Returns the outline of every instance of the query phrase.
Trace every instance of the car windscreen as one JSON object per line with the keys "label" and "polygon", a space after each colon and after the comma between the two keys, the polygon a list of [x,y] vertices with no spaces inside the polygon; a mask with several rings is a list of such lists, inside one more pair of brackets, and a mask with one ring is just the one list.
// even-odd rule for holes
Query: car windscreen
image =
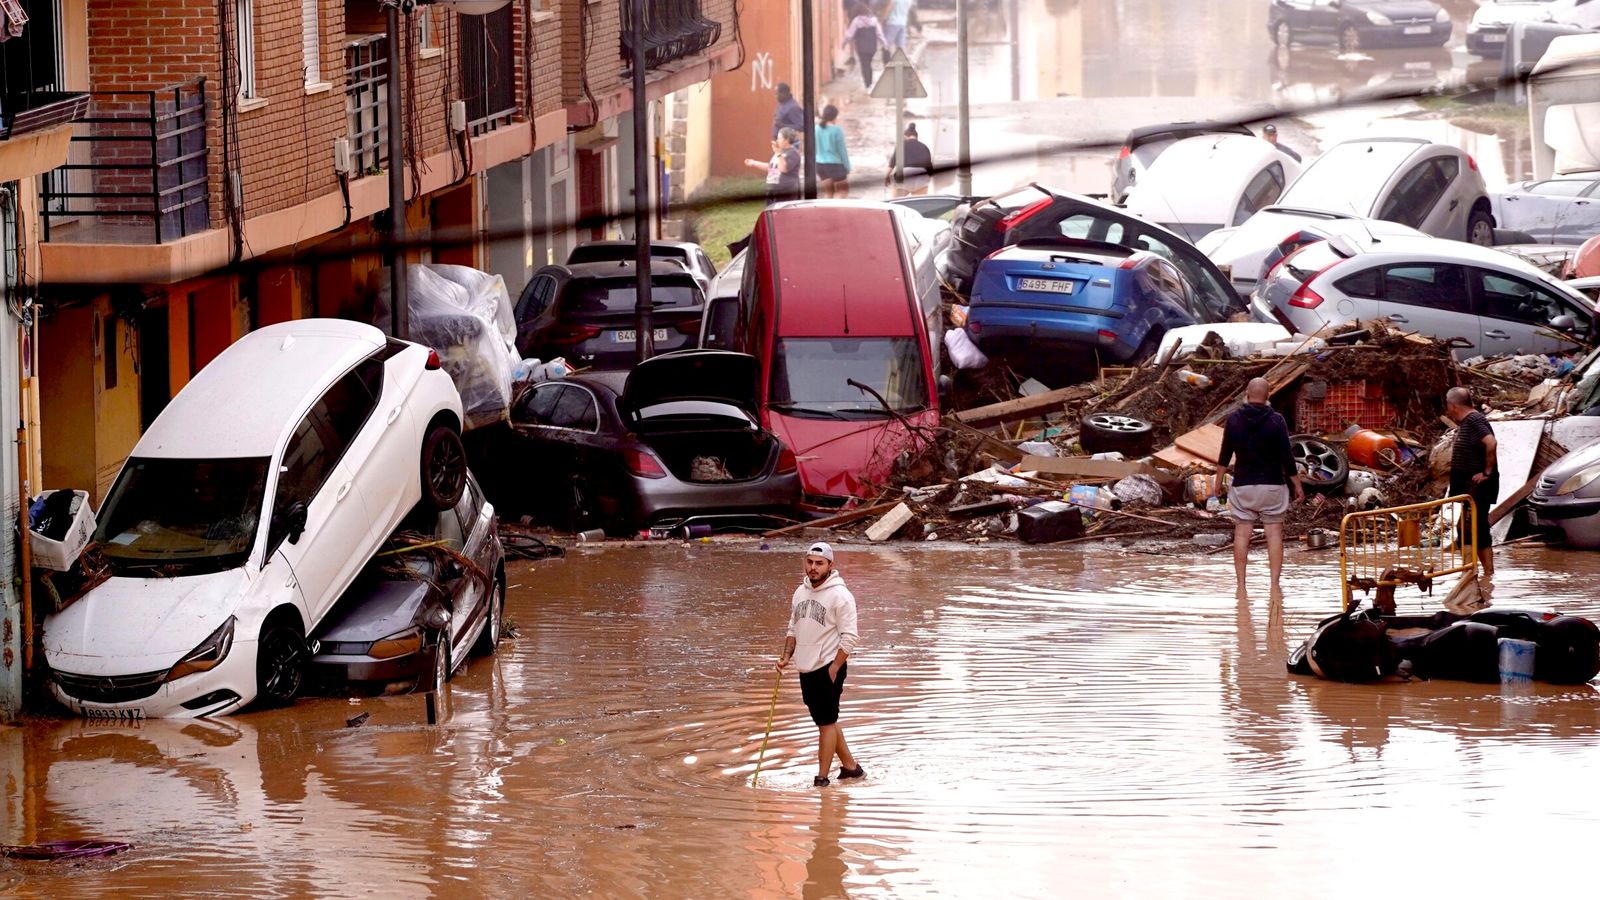
{"label": "car windscreen", "polygon": [[912,337],[886,338],[783,338],[778,341],[772,367],[770,405],[780,412],[827,418],[858,418],[890,415],[875,396],[849,383],[854,381],[874,389],[895,412],[910,413],[926,408],[929,401],[928,387],[919,342]]}
{"label": "car windscreen", "polygon": [[1363,143],[1348,143],[1335,146],[1309,166],[1279,199],[1278,205],[1345,212],[1360,216],[1370,216],[1381,189],[1395,170],[1419,149],[1419,145],[1408,141],[1378,141]]}
{"label": "car windscreen", "polygon": [[128,460],[99,513],[95,540],[114,569],[161,567],[157,574],[194,574],[242,565],[254,546],[269,465],[269,458],[177,459],[132,457]]}
{"label": "car windscreen", "polygon": [[[567,311],[579,313],[626,313],[635,310],[636,285],[633,280],[610,279],[576,281],[567,288],[570,294]],[[692,282],[676,283],[659,279],[653,281],[651,290],[652,306],[656,310],[690,308],[702,303],[701,293]]]}

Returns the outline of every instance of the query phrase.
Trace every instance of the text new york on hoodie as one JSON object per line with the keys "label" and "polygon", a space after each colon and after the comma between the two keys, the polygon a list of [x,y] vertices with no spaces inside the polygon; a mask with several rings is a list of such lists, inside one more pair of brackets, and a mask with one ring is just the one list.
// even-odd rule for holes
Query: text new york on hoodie
{"label": "text new york on hoodie", "polygon": [[792,658],[800,673],[810,672],[829,665],[842,648],[847,655],[853,652],[858,639],[856,605],[839,572],[835,570],[829,573],[820,586],[813,588],[805,578],[793,594],[790,621],[787,636],[795,638],[796,647]]}

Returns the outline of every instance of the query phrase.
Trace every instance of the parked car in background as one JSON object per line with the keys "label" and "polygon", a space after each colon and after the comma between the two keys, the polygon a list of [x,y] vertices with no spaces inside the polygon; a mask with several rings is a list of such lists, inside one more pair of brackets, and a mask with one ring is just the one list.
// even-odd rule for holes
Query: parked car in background
{"label": "parked car in background", "polygon": [[251,332],[223,351],[175,396],[137,443],[100,508],[95,539],[111,569],[111,577],[44,621],[43,642],[53,695],[78,714],[133,718],[231,713],[258,699],[266,703],[288,703],[301,688],[307,634],[314,631],[383,541],[419,501],[441,510],[456,505],[468,477],[460,438],[461,400],[433,350],[386,337],[372,326],[344,320],[310,319],[272,325]]}
{"label": "parked car in background", "polygon": [[1570,279],[1566,282],[1568,286],[1581,293],[1596,303],[1596,310],[1600,312],[1600,276],[1589,276]]}
{"label": "parked car in background", "polygon": [[1097,240],[1060,238],[1025,242],[999,250],[981,264],[972,293],[966,329],[986,355],[1025,352],[1122,363],[1142,361],[1152,356],[1165,331],[1219,319],[1196,298],[1194,291],[1172,262],[1155,253]]}
{"label": "parked car in background", "polygon": [[[635,343],[637,282],[634,263],[626,261],[549,266],[538,270],[525,288],[515,309],[518,333],[517,348],[521,356],[547,360],[562,356],[577,367],[600,369],[628,369],[636,359]],[[657,261],[651,263],[652,327],[656,353],[692,348],[698,339],[705,296],[697,278],[675,262]]]}
{"label": "parked car in background", "polygon": [[1542,472],[1530,501],[1533,525],[1560,530],[1568,544],[1579,549],[1600,549],[1600,441],[1566,454]]}
{"label": "parked car in background", "polygon": [[1555,353],[1568,351],[1595,336],[1593,306],[1583,295],[1532,266],[1496,250],[1427,238],[1390,238],[1379,242],[1343,237],[1307,245],[1286,258],[1264,278],[1252,299],[1252,312],[1257,321],[1276,321],[1293,331],[1312,335],[1324,325],[1381,319],[1401,329],[1444,340],[1459,339],[1458,357],[1511,353]]}
{"label": "parked car in background", "polygon": [[471,477],[458,503],[450,509],[438,511],[424,503],[414,508],[313,634],[308,680],[324,691],[363,693],[396,693],[411,690],[426,691],[444,683],[472,655],[492,655],[502,635],[506,584],[496,512]]}
{"label": "parked car in background", "polygon": [[1600,0],[1552,0],[1548,5],[1550,21],[1558,24],[1571,25],[1586,29],[1600,29]]}
{"label": "parked car in background", "polygon": [[898,197],[886,202],[899,206],[904,206],[913,210],[923,217],[938,220],[949,220],[960,206],[974,199],[951,194],[927,194]]}
{"label": "parked car in background", "polygon": [[1002,247],[1022,241],[1065,237],[1103,241],[1136,250],[1147,250],[1167,258],[1188,282],[1198,302],[1220,319],[1243,308],[1222,272],[1193,245],[1175,233],[1121,209],[1083,196],[1057,192],[1036,184],[1030,184],[974,204],[955,219],[953,245],[939,257],[939,271],[944,282],[959,293],[968,294],[980,262]]}
{"label": "parked car in background", "polygon": [[1164,151],[1175,143],[1196,136],[1230,134],[1244,136],[1254,136],[1249,128],[1241,124],[1218,122],[1180,122],[1145,126],[1133,129],[1123,143],[1114,162],[1110,198],[1113,203],[1125,203],[1129,189],[1138,183],[1141,176],[1160,156]]}
{"label": "parked car in background", "polygon": [[707,298],[698,345],[702,349],[735,349],[735,332],[738,324],[740,296],[748,250],[740,250],[719,273]]}
{"label": "parked car in background", "polygon": [[641,527],[702,522],[793,519],[801,495],[795,454],[758,422],[759,363],[749,354],[710,350],[692,350],[655,356],[626,373],[602,373],[533,384],[513,406],[511,432],[493,473],[501,495],[553,525],[576,531],[598,526],[613,534],[630,534]]}
{"label": "parked car in background", "polygon": [[[715,265],[699,244],[691,242],[657,240],[650,243],[650,254],[653,259],[672,261],[681,265],[694,276],[705,294],[709,292],[717,273]],[[566,261],[567,265],[602,262],[636,262],[637,244],[630,240],[605,240],[580,243],[571,250]]]}
{"label": "parked car in background", "polygon": [[1480,0],[1480,4],[1475,11],[1466,29],[1465,45],[1469,52],[1481,56],[1499,56],[1504,52],[1511,26],[1523,22],[1551,22],[1551,3],[1546,0]]}
{"label": "parked car in background", "polygon": [[1268,15],[1267,29],[1274,42],[1281,46],[1309,39],[1335,42],[1341,53],[1352,53],[1360,49],[1384,46],[1440,46],[1448,42],[1453,28],[1448,12],[1429,0],[1273,0]]}
{"label": "parked car in background", "polygon": [[1172,144],[1148,167],[1139,181],[1128,190],[1125,205],[1128,211],[1156,223],[1194,242],[1217,228],[1240,225],[1260,209],[1278,200],[1286,186],[1302,171],[1299,163],[1259,137],[1228,134],[1186,138]]}
{"label": "parked car in background", "polygon": [[1584,176],[1566,176],[1538,181],[1513,183],[1490,197],[1493,214],[1500,227],[1524,233],[1534,241],[1545,243],[1580,244],[1600,233],[1600,172]]}
{"label": "parked car in background", "polygon": [[1278,206],[1339,212],[1397,222],[1437,237],[1468,241],[1485,247],[1493,244],[1495,224],[1483,177],[1472,157],[1457,147],[1416,138],[1393,137],[1349,140],[1335,145],[1306,167],[1278,201]]}
{"label": "parked car in background", "polygon": [[1377,219],[1369,219],[1342,213],[1271,206],[1258,212],[1240,226],[1213,231],[1197,242],[1197,246],[1229,276],[1232,285],[1241,296],[1248,296],[1255,288],[1263,273],[1283,257],[1309,243],[1341,235],[1360,235],[1375,239],[1400,236],[1426,237],[1424,233],[1408,226]]}

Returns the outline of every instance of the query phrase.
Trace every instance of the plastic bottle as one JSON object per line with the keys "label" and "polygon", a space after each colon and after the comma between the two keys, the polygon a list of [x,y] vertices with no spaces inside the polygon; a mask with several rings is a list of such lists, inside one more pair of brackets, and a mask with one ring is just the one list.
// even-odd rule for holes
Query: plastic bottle
{"label": "plastic bottle", "polygon": [[1188,384],[1204,389],[1209,387],[1213,382],[1210,377],[1186,368],[1178,371],[1178,377]]}

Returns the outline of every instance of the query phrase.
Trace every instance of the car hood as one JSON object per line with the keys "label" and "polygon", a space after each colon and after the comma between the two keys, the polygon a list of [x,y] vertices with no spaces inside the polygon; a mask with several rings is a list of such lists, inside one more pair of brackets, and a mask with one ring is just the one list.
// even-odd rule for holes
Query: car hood
{"label": "car hood", "polygon": [[347,642],[372,642],[404,630],[415,624],[420,610],[436,588],[424,581],[401,580],[377,582],[360,586],[349,592],[314,635],[317,640]]}
{"label": "car hood", "polygon": [[1393,20],[1430,19],[1437,15],[1440,7],[1429,0],[1368,0],[1368,2],[1357,2],[1348,4],[1351,8],[1364,13],[1369,11],[1378,13]]}
{"label": "car hood", "polygon": [[759,363],[753,355],[721,350],[686,350],[657,356],[636,365],[627,376],[619,401],[619,411],[631,422],[639,410],[664,403],[679,401],[706,401],[730,404],[753,414],[758,405]]}
{"label": "car hood", "polygon": [[[1555,490],[1561,483],[1585,468],[1600,463],[1600,440],[1585,447],[1570,452],[1548,467],[1540,476],[1540,484],[1551,484],[1549,492],[1542,489],[1538,493],[1547,496],[1554,495]],[[1597,479],[1571,496],[1590,498],[1600,497],[1600,479]]]}
{"label": "car hood", "polygon": [[1549,20],[1550,14],[1545,2],[1527,2],[1525,3],[1489,3],[1478,7],[1471,20],[1471,25],[1478,28],[1505,26],[1519,22],[1535,22]]}
{"label": "car hood", "polygon": [[[897,420],[842,421],[831,419],[816,419],[768,412],[768,428],[796,454],[804,493],[812,495],[865,498],[876,493],[875,484],[882,484],[892,472],[896,458],[901,451],[920,442]],[[938,413],[927,411],[908,416],[909,421],[918,426],[935,427],[938,423]]]}
{"label": "car hood", "polygon": [[[250,579],[244,567],[209,574],[177,578],[144,578],[112,577],[69,606],[46,618],[43,629],[43,647],[51,668],[83,675],[119,675],[145,673],[170,667],[214,632],[235,611]],[[235,640],[255,640],[254,634],[240,634]]]}

